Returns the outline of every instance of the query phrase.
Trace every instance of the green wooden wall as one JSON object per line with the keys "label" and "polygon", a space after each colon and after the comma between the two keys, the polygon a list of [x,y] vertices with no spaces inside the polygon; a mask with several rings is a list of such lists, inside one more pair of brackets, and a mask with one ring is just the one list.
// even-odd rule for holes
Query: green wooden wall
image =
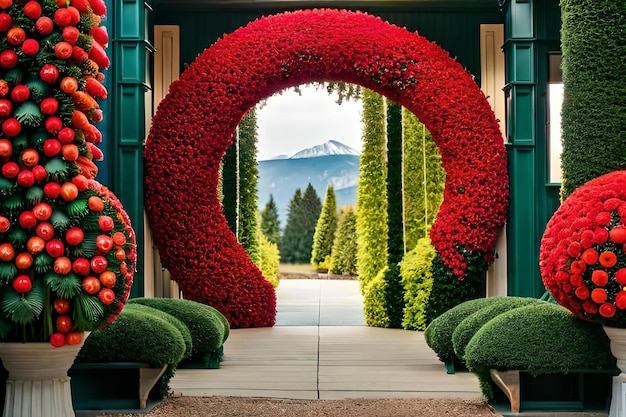
{"label": "green wooden wall", "polygon": [[[416,5],[410,6],[403,5],[395,6],[373,5],[349,9],[368,12],[394,24],[419,33],[449,51],[451,56],[457,58],[480,82],[480,51],[479,24],[484,23],[504,23],[504,14],[499,11],[496,0],[490,7],[476,7],[454,11]],[[181,65],[188,64],[194,61],[197,55],[225,34],[231,32],[263,15],[279,13],[289,9],[274,7],[268,7],[252,9],[248,6],[226,7],[211,7],[187,9],[180,7],[163,6],[155,8],[154,23],[158,25],[179,25],[181,32]]]}

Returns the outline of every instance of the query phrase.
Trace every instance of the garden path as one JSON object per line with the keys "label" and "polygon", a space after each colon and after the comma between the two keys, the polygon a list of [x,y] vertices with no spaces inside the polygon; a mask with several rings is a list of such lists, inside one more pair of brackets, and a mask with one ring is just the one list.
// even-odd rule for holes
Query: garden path
{"label": "garden path", "polygon": [[185,396],[224,396],[307,399],[402,398],[443,398],[482,399],[477,378],[471,373],[446,374],[443,364],[426,344],[422,332],[366,327],[363,315],[363,304],[357,281],[308,279],[304,280],[282,280],[277,290],[277,311],[276,326],[271,328],[233,329],[224,346],[225,354],[220,370],[199,370],[179,369],[170,383],[171,389]]}

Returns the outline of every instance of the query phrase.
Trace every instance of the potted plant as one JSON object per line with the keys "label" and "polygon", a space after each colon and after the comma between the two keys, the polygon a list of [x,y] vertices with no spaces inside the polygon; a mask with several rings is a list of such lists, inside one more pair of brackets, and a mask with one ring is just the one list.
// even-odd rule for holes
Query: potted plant
{"label": "potted plant", "polygon": [[[129,296],[136,260],[135,236],[128,218],[116,196],[94,179],[98,170],[93,161],[103,157],[97,145],[103,137],[95,125],[102,117],[99,101],[108,97],[101,70],[110,66],[105,50],[109,36],[101,24],[107,10],[103,0],[62,0],[24,1],[0,0],[0,359],[10,375],[7,381],[4,416],[40,415],[39,408],[52,408],[56,416],[73,416],[67,371],[83,341],[84,333],[104,327],[115,319]],[[47,379],[53,382],[49,384],[35,382]]]}
{"label": "potted plant", "polygon": [[[555,300],[581,318],[602,324],[611,342],[611,351],[618,360],[617,365],[622,372],[614,381],[626,382],[626,313],[626,170],[618,170],[593,179],[577,189],[564,201],[548,223],[540,246],[540,267],[543,280]],[[621,391],[622,383],[614,384],[612,411],[617,401],[624,401],[626,393]]]}

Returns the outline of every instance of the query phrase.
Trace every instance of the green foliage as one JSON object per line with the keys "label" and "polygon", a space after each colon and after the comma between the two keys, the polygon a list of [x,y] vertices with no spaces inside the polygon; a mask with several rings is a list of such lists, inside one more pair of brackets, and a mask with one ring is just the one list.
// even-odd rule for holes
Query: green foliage
{"label": "green foliage", "polygon": [[298,188],[288,206],[288,219],[281,239],[280,250],[282,260],[286,263],[310,263],[312,247],[316,224],[321,212],[321,201],[312,185],[309,183],[303,194]]}
{"label": "green foliage", "polygon": [[439,254],[436,255],[433,261],[432,272],[434,280],[426,311],[427,322],[429,323],[436,318],[451,308],[463,302],[474,299],[484,297],[486,289],[485,285],[485,274],[488,266],[483,256],[479,253],[472,253],[462,250],[463,254],[468,266],[464,279],[460,280],[453,274],[452,270],[445,265]]}
{"label": "green foliage", "polygon": [[559,304],[541,303],[514,309],[499,315],[482,326],[466,346],[465,357],[468,368],[479,376],[485,397],[492,398],[493,386],[488,374],[488,369],[508,370],[515,369],[526,370],[534,375],[554,373],[564,373],[577,368],[614,369],[616,365],[615,360],[610,351],[610,342],[600,325],[579,319]]}
{"label": "green foliage", "polygon": [[239,145],[239,176],[238,180],[239,196],[238,230],[237,238],[254,263],[258,263],[261,257],[258,236],[258,231],[259,227],[257,214],[258,210],[258,206],[257,187],[258,183],[257,144],[258,139],[257,132],[257,120],[254,106],[242,119],[239,125],[238,131]]}
{"label": "green foliage", "polygon": [[362,291],[365,295],[369,284],[387,264],[387,195],[386,188],[387,166],[385,155],[386,140],[385,125],[385,111],[383,97],[367,89],[362,89],[362,96],[363,111],[362,115],[363,129],[363,144],[360,159],[360,171],[357,189],[357,269]]}
{"label": "green foliage", "polygon": [[385,328],[389,327],[390,320],[385,305],[385,288],[386,284],[384,277],[387,267],[385,266],[376,277],[369,282],[365,288],[364,295],[364,313],[366,324],[369,326]]}
{"label": "green foliage", "polygon": [[425,340],[428,345],[437,355],[440,361],[445,362],[452,362],[456,357],[454,350],[452,338],[453,332],[461,321],[474,312],[498,302],[505,297],[491,297],[489,298],[480,298],[462,303],[450,309],[433,320],[427,327],[424,333]]}
{"label": "green foliage", "polygon": [[385,284],[383,288],[384,292],[384,299],[385,309],[389,320],[388,327],[393,328],[402,328],[403,313],[405,305],[404,297],[405,293],[401,280],[400,272],[400,268],[398,264],[389,264],[387,269],[384,272],[383,277]]}
{"label": "green foliage", "polygon": [[221,183],[222,205],[224,216],[226,217],[227,223],[232,232],[237,236],[238,232],[239,192],[239,166],[239,145],[237,136],[235,135],[233,143],[227,150],[224,155],[222,162],[221,177]]}
{"label": "green foliage", "polygon": [[333,186],[328,186],[319,218],[316,225],[313,240],[311,258],[310,262],[315,267],[331,255],[335,235],[338,221],[336,199]]}
{"label": "green foliage", "polygon": [[431,271],[433,259],[435,258],[436,252],[434,248],[431,244],[430,239],[426,237],[419,240],[413,250],[406,254],[400,264],[400,274],[402,278],[402,283],[405,289],[405,304],[402,325],[404,329],[411,330],[425,330],[427,320],[425,311],[431,291],[433,283],[432,271]]}
{"label": "green foliage", "polygon": [[270,194],[270,199],[261,212],[261,216],[260,227],[261,231],[268,241],[277,245],[278,245],[280,236],[280,225],[277,205],[272,194]]}
{"label": "green foliage", "polygon": [[626,42],[626,6],[623,0],[596,1],[592,0],[561,0],[562,25],[561,40],[563,57],[562,62],[564,92],[561,121],[563,150],[561,157],[563,178],[561,193],[563,200],[578,187],[592,179],[612,171],[626,168],[626,129],[624,125],[624,109],[626,105],[626,59]]}
{"label": "green foliage", "polygon": [[175,371],[177,365],[182,359],[186,349],[184,338],[178,329],[167,320],[153,314],[153,309],[138,305],[127,305],[112,324],[102,330],[91,332],[77,356],[75,363],[106,362],[145,362],[155,367],[169,366],[162,378],[161,391],[162,398],[166,396],[169,390],[168,384]]}
{"label": "green foliage", "polygon": [[458,324],[452,335],[453,346],[455,354],[460,360],[464,360],[466,347],[470,340],[481,327],[489,321],[499,315],[507,311],[532,304],[544,303],[534,298],[524,297],[506,297],[469,315]]}
{"label": "green foliage", "polygon": [[332,255],[329,269],[331,273],[349,275],[353,276],[357,275],[356,263],[357,251],[356,226],[356,214],[352,206],[341,207],[341,215],[338,221],[338,225],[332,249]]}
{"label": "green foliage", "polygon": [[280,256],[276,243],[270,242],[263,233],[259,233],[260,255],[260,259],[257,265],[266,279],[276,288],[279,284],[280,274],[279,270]]}
{"label": "green foliage", "polygon": [[133,298],[128,301],[128,304],[139,304],[151,307],[165,312],[181,320],[189,329],[191,333],[193,349],[192,356],[201,356],[208,353],[212,353],[221,348],[229,333],[229,327],[223,315],[213,307],[190,300],[178,299],[154,298]]}
{"label": "green foliage", "polygon": [[[402,121],[402,106],[387,100],[386,110],[387,158],[387,176],[386,180],[387,190],[387,208],[388,242],[387,246],[388,256],[388,261],[390,265],[395,265],[400,262],[404,254],[403,200],[403,164]],[[389,287],[387,291],[392,291]],[[392,322],[397,321],[392,318]]]}
{"label": "green foliage", "polygon": [[404,168],[403,189],[405,245],[408,251],[417,245],[419,239],[427,237],[430,229],[435,220],[443,198],[443,192],[445,184],[445,170],[442,166],[439,150],[430,133],[414,114],[403,107],[404,158],[403,162]]}

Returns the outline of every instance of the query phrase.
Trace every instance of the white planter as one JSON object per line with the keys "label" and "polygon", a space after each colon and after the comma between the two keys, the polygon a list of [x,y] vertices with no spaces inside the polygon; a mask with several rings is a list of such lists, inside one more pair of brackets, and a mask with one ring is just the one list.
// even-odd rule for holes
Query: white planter
{"label": "white planter", "polygon": [[619,375],[614,377],[613,381],[612,396],[609,413],[609,417],[626,417],[626,333],[626,329],[603,326],[605,331],[611,342],[611,352],[617,359],[617,365],[621,372]]}
{"label": "white planter", "polygon": [[3,365],[9,373],[6,385],[6,392],[3,417],[75,417],[72,404],[70,380],[67,373],[82,345],[66,345],[57,349],[48,343],[0,343],[0,357]]}

